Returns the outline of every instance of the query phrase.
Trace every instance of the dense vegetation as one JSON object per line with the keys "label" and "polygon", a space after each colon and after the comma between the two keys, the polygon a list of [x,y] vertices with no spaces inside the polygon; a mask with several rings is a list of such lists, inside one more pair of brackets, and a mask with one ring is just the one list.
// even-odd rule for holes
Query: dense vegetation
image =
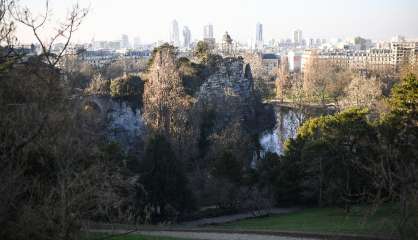
{"label": "dense vegetation", "polygon": [[[406,75],[395,88],[388,87],[388,98],[373,93],[356,95],[358,89],[380,89],[379,85],[359,79],[346,81],[346,70],[336,68],[329,72],[314,71],[308,78],[305,88],[301,82],[292,85],[291,96],[296,100],[303,95],[325,104],[330,99],[338,100],[343,94],[349,106],[363,107],[371,99],[387,100],[386,107],[369,109],[359,108],[350,109],[330,115],[307,120],[299,130],[296,138],[288,141],[283,156],[262,152],[259,142],[259,134],[275,125],[272,108],[262,103],[262,87],[254,87],[250,66],[246,65],[244,81],[248,81],[248,96],[242,98],[226,91],[219,101],[208,102],[200,101],[199,92],[203,83],[216,73],[225,61],[243,60],[236,58],[225,59],[213,53],[203,41],[198,44],[192,60],[178,57],[177,48],[166,44],[155,49],[148,64],[126,66],[120,62],[98,69],[85,66],[64,53],[52,54],[50,50],[55,38],[47,45],[41,41],[42,55],[27,56],[14,47],[14,21],[21,22],[39,36],[39,27],[28,9],[22,9],[12,1],[2,1],[0,7],[0,133],[0,239],[80,239],[84,221],[142,224],[171,223],[200,216],[199,208],[209,207],[226,212],[245,210],[257,210],[278,205],[302,205],[339,207],[351,214],[356,204],[389,203],[397,209],[395,225],[402,239],[417,238],[418,220],[418,126],[417,122],[418,82],[415,74]],[[141,102],[146,130],[138,145],[132,146],[136,151],[125,151],[121,145],[106,135],[106,118],[83,100],[93,95]],[[69,36],[77,29],[86,12],[76,6],[70,15],[68,24],[57,30],[58,37]],[[296,90],[304,88],[313,92],[300,94]],[[41,26],[49,21],[41,21]]]}
{"label": "dense vegetation", "polygon": [[417,207],[416,202],[418,195],[417,181],[418,117],[416,108],[418,101],[418,80],[412,73],[395,86],[388,101],[389,111],[377,117],[366,109],[351,109],[333,115],[310,119],[303,124],[298,131],[297,137],[288,141],[284,155],[280,157],[266,157],[259,170],[271,179],[268,183],[274,189],[277,202],[292,204],[308,204],[316,206],[339,206],[350,212],[352,206],[360,203],[387,202],[396,203],[400,216],[395,223],[402,237],[417,237]]}

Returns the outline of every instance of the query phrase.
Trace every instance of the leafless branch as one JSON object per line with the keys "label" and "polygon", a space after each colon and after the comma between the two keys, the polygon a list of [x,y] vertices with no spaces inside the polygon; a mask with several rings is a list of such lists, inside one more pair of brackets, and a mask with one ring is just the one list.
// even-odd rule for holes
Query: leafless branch
{"label": "leafless branch", "polygon": [[[21,7],[13,4],[8,7],[13,19],[27,27],[31,30],[34,36],[41,47],[43,55],[49,65],[53,66],[57,65],[67,49],[72,39],[73,35],[79,28],[83,20],[88,15],[88,8],[80,8],[79,4],[74,5],[70,12],[63,22],[59,24],[59,25],[52,36],[49,41],[44,41],[41,36],[42,29],[46,27],[50,9],[48,0],[45,0],[45,12],[39,17],[34,16],[27,7]],[[51,54],[53,46],[61,39],[64,39],[64,46],[57,55]]]}

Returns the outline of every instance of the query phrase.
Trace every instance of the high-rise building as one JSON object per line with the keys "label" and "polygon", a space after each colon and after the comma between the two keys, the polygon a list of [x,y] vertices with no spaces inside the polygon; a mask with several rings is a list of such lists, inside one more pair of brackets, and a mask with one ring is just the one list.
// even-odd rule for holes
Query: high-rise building
{"label": "high-rise building", "polygon": [[170,29],[170,43],[175,46],[177,47],[181,46],[180,45],[179,29],[178,22],[175,20],[174,20],[171,22]]}
{"label": "high-rise building", "polygon": [[301,45],[302,43],[303,36],[302,35],[302,30],[298,30],[300,29],[294,31],[294,44],[297,45]]}
{"label": "high-rise building", "polygon": [[129,38],[128,35],[124,34],[122,35],[121,44],[121,48],[130,48]]}
{"label": "high-rise building", "polygon": [[309,41],[309,48],[314,48],[316,44],[315,45],[315,40],[312,38],[310,38]]}
{"label": "high-rise building", "polygon": [[204,42],[208,45],[211,50],[215,49],[216,43],[214,36],[213,29],[213,25],[209,24],[207,25],[205,25],[204,28],[203,38]]}
{"label": "high-rise building", "polygon": [[134,38],[133,43],[133,48],[136,49],[140,49],[141,47],[141,43],[140,36],[139,38],[138,36]]}
{"label": "high-rise building", "polygon": [[256,28],[256,47],[257,49],[261,49],[263,46],[263,25],[261,23],[257,23]]}
{"label": "high-rise building", "polygon": [[183,31],[183,47],[186,48],[190,48],[191,42],[191,33],[190,29],[186,26],[184,26]]}
{"label": "high-rise building", "polygon": [[205,25],[204,28],[204,37],[202,38],[207,39],[212,39],[214,38],[213,29],[213,25],[209,24],[207,25]]}

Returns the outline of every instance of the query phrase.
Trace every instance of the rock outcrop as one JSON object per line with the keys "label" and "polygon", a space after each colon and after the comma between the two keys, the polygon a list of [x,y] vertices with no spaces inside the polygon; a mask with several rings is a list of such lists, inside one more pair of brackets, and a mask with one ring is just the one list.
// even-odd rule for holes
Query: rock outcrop
{"label": "rock outcrop", "polygon": [[217,110],[215,111],[222,114],[223,121],[242,120],[248,120],[255,117],[254,114],[254,104],[255,96],[252,76],[250,66],[244,64],[243,58],[225,58],[217,64],[217,71],[209,77],[205,83],[201,86],[197,102],[197,106],[202,107],[202,106]]}

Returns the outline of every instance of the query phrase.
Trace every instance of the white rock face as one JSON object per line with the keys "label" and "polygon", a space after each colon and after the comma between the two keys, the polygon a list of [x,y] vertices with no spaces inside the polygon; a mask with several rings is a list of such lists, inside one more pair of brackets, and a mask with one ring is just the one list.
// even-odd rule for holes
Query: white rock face
{"label": "white rock face", "polygon": [[112,139],[124,145],[128,146],[134,143],[135,140],[143,135],[145,131],[145,125],[139,108],[135,108],[126,101],[109,100],[109,107],[107,115],[108,127],[109,132]]}
{"label": "white rock face", "polygon": [[302,117],[297,115],[293,110],[283,111],[277,108],[276,117],[277,123],[275,128],[271,131],[266,133],[260,137],[260,143],[264,151],[264,152],[268,152],[275,153],[282,156],[284,149],[284,145],[285,141],[291,138],[296,138],[297,130],[301,124]]}

